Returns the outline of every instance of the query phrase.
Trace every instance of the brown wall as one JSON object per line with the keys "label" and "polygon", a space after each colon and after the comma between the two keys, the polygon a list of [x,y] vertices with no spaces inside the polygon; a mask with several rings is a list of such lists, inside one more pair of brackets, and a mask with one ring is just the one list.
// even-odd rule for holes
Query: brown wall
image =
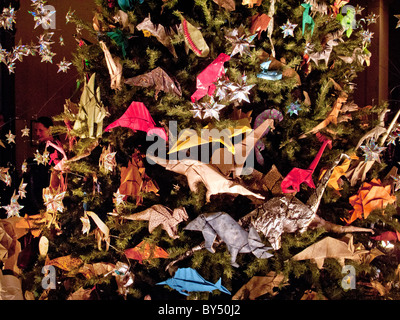
{"label": "brown wall", "polygon": [[[53,116],[62,113],[65,99],[70,98],[76,87],[77,72],[72,64],[67,73],[59,72],[57,64],[64,58],[68,61],[72,61],[72,54],[75,50],[77,43],[73,36],[76,32],[75,24],[66,22],[65,17],[69,9],[75,10],[76,15],[88,21],[92,20],[93,6],[93,1],[87,1],[71,0],[67,1],[57,0],[50,0],[46,3],[56,8],[56,28],[47,30],[49,32],[54,32],[52,50],[56,54],[53,58],[53,63],[41,62],[40,55],[24,57],[23,62],[17,62],[15,74],[15,126],[17,138],[16,161],[18,171],[24,159],[31,156],[35,150],[27,137],[22,138],[20,132],[26,125],[30,128],[31,120],[43,116]],[[35,24],[32,15],[27,12],[32,9],[31,1],[21,0],[20,8],[17,13],[15,44],[19,44],[20,39],[22,44],[38,43],[38,37],[45,31],[40,25],[35,29]],[[60,35],[64,38],[65,47],[59,44]]]}

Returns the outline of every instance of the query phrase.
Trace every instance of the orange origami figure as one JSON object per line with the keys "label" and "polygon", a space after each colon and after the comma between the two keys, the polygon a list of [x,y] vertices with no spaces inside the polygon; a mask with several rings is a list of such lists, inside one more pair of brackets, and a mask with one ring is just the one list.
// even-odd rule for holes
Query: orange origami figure
{"label": "orange origami figure", "polygon": [[132,259],[138,260],[140,264],[142,264],[143,260],[147,260],[157,258],[168,258],[169,254],[163,249],[162,248],[150,243],[145,240],[141,241],[136,247],[127,249],[124,252],[127,258]]}
{"label": "orange origami figure", "polygon": [[349,202],[353,207],[355,209],[350,211],[351,215],[350,219],[344,219],[349,225],[358,218],[360,219],[364,218],[365,220],[373,210],[379,209],[383,209],[389,204],[393,204],[396,200],[396,196],[391,194],[391,185],[383,185],[379,179],[374,179],[369,183],[366,182],[362,185],[357,194],[349,198]]}
{"label": "orange origami figure", "polygon": [[142,155],[136,150],[128,164],[128,167],[121,167],[121,184],[119,189],[120,193],[125,195],[129,195],[136,198],[136,205],[141,205],[143,198],[140,193],[143,192],[154,192],[156,195],[159,189],[157,185],[145,172],[145,168],[142,159]]}
{"label": "orange origami figure", "polygon": [[247,4],[249,8],[253,8],[254,5],[259,6],[261,5],[262,1],[263,0],[243,0],[242,3],[242,5],[246,5]]}

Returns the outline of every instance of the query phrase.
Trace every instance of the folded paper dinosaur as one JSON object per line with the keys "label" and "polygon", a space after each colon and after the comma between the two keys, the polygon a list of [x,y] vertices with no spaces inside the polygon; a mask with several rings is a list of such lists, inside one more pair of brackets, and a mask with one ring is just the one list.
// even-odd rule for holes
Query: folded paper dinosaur
{"label": "folded paper dinosaur", "polygon": [[231,256],[231,266],[238,267],[236,260],[238,253],[252,253],[259,258],[268,258],[273,255],[267,252],[272,248],[270,247],[266,247],[262,242],[258,234],[254,228],[250,228],[248,232],[243,229],[228,213],[222,212],[215,212],[217,213],[205,214],[201,214],[187,225],[184,229],[185,230],[201,231],[204,237],[205,243],[205,248],[213,254],[215,251],[212,246],[217,236],[223,240],[227,246]]}

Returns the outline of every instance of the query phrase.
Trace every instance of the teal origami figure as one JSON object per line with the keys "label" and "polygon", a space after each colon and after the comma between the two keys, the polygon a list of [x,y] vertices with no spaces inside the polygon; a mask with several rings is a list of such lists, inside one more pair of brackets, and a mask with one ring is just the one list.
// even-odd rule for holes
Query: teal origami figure
{"label": "teal origami figure", "polygon": [[304,3],[300,5],[305,8],[305,9],[303,13],[302,22],[302,35],[304,35],[306,24],[309,24],[311,29],[311,35],[313,34],[315,23],[313,19],[310,15],[311,4],[307,3]]}
{"label": "teal origami figure", "polygon": [[262,69],[261,73],[258,74],[257,77],[260,78],[267,80],[281,80],[282,78],[282,72],[278,70],[268,70],[271,63],[271,60],[268,60],[260,64],[261,69]]}
{"label": "teal origami figure", "polygon": [[221,278],[214,284],[206,280],[195,270],[191,268],[179,268],[174,275],[173,278],[170,278],[165,281],[157,283],[157,285],[167,285],[173,289],[177,290],[181,294],[188,296],[190,294],[187,292],[211,292],[214,290],[219,290],[227,294],[232,294],[222,285]]}
{"label": "teal origami figure", "polygon": [[183,230],[201,231],[205,241],[205,248],[214,254],[215,251],[212,247],[213,243],[218,235],[227,246],[231,256],[231,265],[235,267],[239,266],[236,261],[237,255],[239,253],[253,253],[258,258],[268,258],[273,255],[267,252],[272,247],[266,247],[262,242],[256,230],[251,227],[248,232],[241,227],[230,215],[224,212],[215,212],[217,213],[201,214],[187,225]]}

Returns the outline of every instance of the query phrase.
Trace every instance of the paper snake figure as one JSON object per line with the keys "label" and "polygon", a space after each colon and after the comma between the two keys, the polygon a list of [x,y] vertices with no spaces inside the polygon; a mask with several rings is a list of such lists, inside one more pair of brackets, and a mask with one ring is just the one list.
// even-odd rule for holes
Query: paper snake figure
{"label": "paper snake figure", "polygon": [[[254,129],[255,129],[261,125],[266,119],[271,119],[281,121],[283,120],[283,114],[279,111],[275,109],[268,109],[259,114],[256,118],[254,124]],[[255,148],[255,154],[257,162],[261,165],[265,164],[264,163],[264,159],[261,153],[261,151],[265,149],[265,147],[261,139],[264,136],[269,132],[270,128],[268,127],[264,133],[256,143]]]}

